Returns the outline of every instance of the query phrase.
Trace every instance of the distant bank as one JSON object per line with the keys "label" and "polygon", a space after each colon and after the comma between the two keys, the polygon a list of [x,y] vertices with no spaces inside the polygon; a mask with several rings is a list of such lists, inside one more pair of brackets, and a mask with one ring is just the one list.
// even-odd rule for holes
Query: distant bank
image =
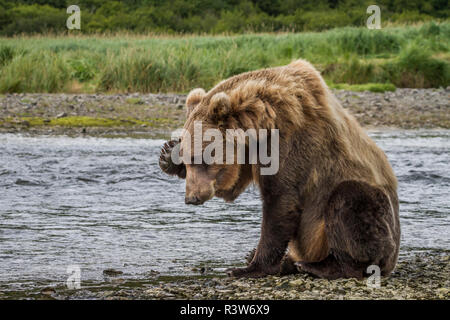
{"label": "distant bank", "polygon": [[[62,134],[75,136],[86,135],[110,137],[124,136],[137,137],[168,138],[171,131],[183,126],[185,119],[184,105],[186,96],[179,94],[136,94],[12,94],[0,95],[0,132],[36,134]],[[369,129],[374,128],[428,129],[437,128],[450,129],[450,87],[438,89],[398,89],[392,92],[376,93],[367,91],[359,92],[340,90],[333,90],[342,104],[356,117],[362,126]]]}

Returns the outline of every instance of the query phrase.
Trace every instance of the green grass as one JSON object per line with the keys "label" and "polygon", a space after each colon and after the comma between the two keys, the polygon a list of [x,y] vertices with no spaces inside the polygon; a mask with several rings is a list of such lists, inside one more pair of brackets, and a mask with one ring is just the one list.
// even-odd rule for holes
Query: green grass
{"label": "green grass", "polygon": [[438,23],[430,22],[422,25],[394,27],[371,31],[366,28],[339,28],[323,32],[267,34],[255,34],[232,36],[168,36],[148,37],[135,35],[109,37],[105,36],[55,37],[36,36],[32,37],[0,38],[0,92],[186,92],[195,87],[210,88],[220,81],[236,74],[256,69],[287,64],[298,58],[307,59],[317,67],[328,82],[344,88],[346,83],[356,90],[391,90],[395,87],[445,87],[450,85],[450,22]]}

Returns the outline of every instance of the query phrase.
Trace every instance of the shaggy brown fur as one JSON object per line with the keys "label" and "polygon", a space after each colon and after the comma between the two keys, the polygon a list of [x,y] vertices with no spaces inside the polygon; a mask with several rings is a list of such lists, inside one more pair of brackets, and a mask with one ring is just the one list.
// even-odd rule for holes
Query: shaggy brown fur
{"label": "shaggy brown fur", "polygon": [[[255,277],[270,274],[294,272],[293,262],[297,262],[297,267],[318,276],[327,278],[350,277],[364,277],[368,265],[375,264],[381,268],[382,274],[389,274],[395,266],[399,250],[400,232],[396,178],[385,155],[365,133],[354,118],[345,111],[329,90],[318,72],[307,61],[299,60],[286,66],[245,73],[221,82],[207,93],[200,89],[195,90],[187,97],[188,116],[184,128],[192,134],[194,121],[202,121],[204,130],[218,127],[224,134],[226,129],[279,129],[280,137],[279,151],[280,159],[279,171],[276,175],[264,176],[259,174],[261,165],[187,165],[174,166],[170,164],[171,147],[162,150],[160,164],[165,172],[186,178],[186,203],[200,204],[215,195],[232,202],[252,181],[260,187],[263,203],[263,216],[260,241],[247,267],[230,270],[229,275]],[[181,150],[186,149],[188,141],[181,137]]]}

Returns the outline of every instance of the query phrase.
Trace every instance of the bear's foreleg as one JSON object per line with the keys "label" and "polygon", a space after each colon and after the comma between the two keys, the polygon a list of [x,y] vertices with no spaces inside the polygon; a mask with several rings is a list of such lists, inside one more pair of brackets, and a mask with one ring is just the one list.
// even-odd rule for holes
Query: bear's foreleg
{"label": "bear's foreleg", "polygon": [[[298,267],[293,259],[289,253],[286,253],[282,259],[280,263],[280,267],[279,272],[280,275],[287,275],[294,274],[299,272]],[[254,248],[245,257],[247,265],[248,266],[250,265],[254,257],[256,252],[256,248]]]}
{"label": "bear's foreleg", "polygon": [[288,261],[284,259],[289,241],[293,238],[298,228],[300,218],[300,214],[294,210],[291,210],[292,202],[288,199],[281,196],[271,201],[265,200],[263,206],[263,217],[260,240],[254,254],[252,259],[245,268],[235,268],[227,270],[228,275],[234,277],[262,277],[268,275],[283,273],[283,274],[294,272],[292,261]]}

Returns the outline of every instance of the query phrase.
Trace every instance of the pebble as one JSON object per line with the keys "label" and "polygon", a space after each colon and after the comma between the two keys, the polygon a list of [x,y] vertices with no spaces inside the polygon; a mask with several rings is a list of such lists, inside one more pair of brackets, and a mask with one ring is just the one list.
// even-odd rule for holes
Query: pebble
{"label": "pebble", "polygon": [[103,270],[103,274],[109,276],[115,276],[122,275],[123,273],[122,271],[110,268],[111,269],[107,269]]}
{"label": "pebble", "polygon": [[44,288],[39,292],[44,295],[50,296],[56,293],[56,290],[55,289],[50,287],[45,287],[47,288]]}

